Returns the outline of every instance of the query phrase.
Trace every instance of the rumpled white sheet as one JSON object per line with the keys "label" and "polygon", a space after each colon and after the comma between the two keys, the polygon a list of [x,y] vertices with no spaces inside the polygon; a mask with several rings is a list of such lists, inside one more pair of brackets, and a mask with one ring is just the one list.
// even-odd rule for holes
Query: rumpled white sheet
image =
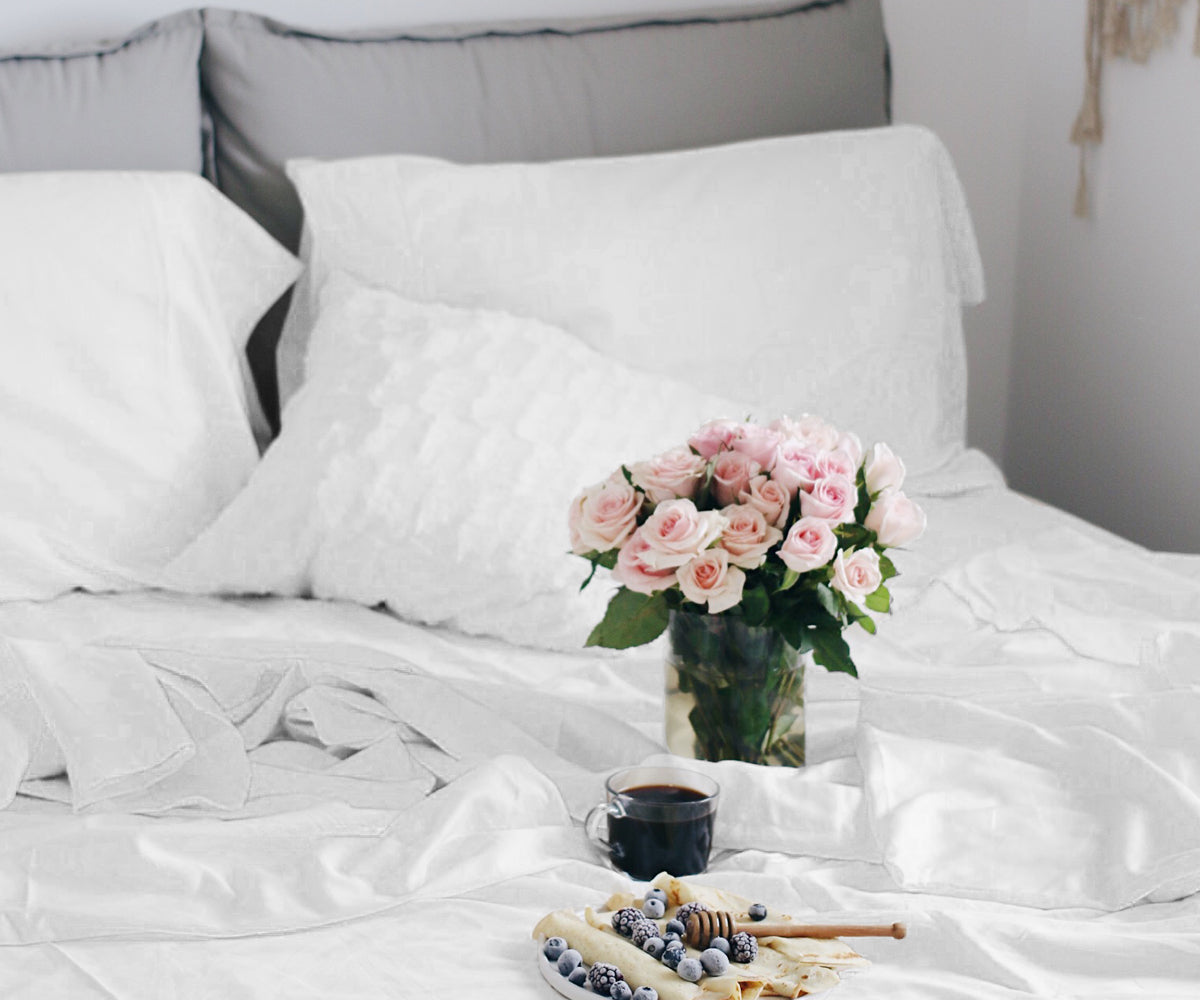
{"label": "rumpled white sheet", "polygon": [[[544,991],[531,964],[527,930],[548,909],[593,903],[625,883],[592,852],[577,822],[613,766],[661,753],[658,649],[627,656],[565,656],[515,649],[418,628],[353,607],[293,601],[230,602],[143,594],[0,606],[0,633],[9,636],[8,702],[25,713],[6,738],[44,768],[54,763],[30,722],[65,725],[80,742],[54,741],[86,779],[77,791],[54,779],[32,782],[0,816],[0,995],[18,997],[296,996],[413,997],[445,992],[446,963],[464,962],[467,987],[514,1000]],[[709,880],[821,919],[908,921],[908,939],[857,943],[877,965],[838,988],[843,998],[1192,997],[1200,996],[1200,896],[1198,889],[1198,741],[1187,724],[1197,708],[1200,638],[1186,615],[1200,579],[1195,560],[1151,556],[1001,490],[928,502],[931,534],[902,561],[894,617],[852,644],[864,683],[814,670],[809,685],[810,766],[800,772],[706,763],[724,789]],[[93,714],[106,710],[103,676],[135,690],[152,679],[140,702],[164,713],[158,736],[141,747],[90,746],[78,699],[91,692]],[[1121,574],[1169,573],[1178,602],[1090,657],[1078,652],[1089,614],[1110,622],[1121,616]],[[202,765],[219,744],[201,739],[180,753],[175,722],[190,733],[185,703],[237,735],[250,780],[242,805],[218,806],[238,769]],[[1100,550],[1113,583],[1102,606],[1073,587]],[[1022,575],[1037,559],[1054,601],[1022,606]],[[157,817],[127,813],[130,794],[163,811]],[[137,755],[151,781],[138,791],[129,781]],[[209,796],[180,793],[190,773]],[[1058,565],[1047,539],[1066,537]]]}

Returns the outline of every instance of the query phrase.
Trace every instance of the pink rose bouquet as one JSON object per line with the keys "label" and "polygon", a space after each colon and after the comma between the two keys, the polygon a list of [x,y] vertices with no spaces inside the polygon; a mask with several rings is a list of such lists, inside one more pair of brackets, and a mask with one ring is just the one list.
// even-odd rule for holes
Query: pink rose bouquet
{"label": "pink rose bouquet", "polygon": [[856,623],[873,634],[876,628],[870,614],[891,611],[887,582],[897,571],[885,550],[915,542],[925,528],[925,513],[902,492],[904,465],[884,443],[864,450],[858,438],[808,414],[797,420],[784,417],[767,425],[727,420],[712,421],[697,430],[686,443],[657,456],[621,467],[606,480],[586,488],[572,502],[568,518],[572,551],[592,564],[585,587],[599,568],[607,569],[620,586],[587,644],[621,649],[649,642],[666,630],[671,613],[739,617],[747,626],[765,626],[828,669],[856,673],[842,630]]}

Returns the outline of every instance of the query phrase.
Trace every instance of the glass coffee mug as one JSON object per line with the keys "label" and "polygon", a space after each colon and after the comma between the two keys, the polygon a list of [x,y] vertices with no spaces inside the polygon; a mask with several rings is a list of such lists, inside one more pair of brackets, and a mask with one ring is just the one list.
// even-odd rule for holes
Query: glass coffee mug
{"label": "glass coffee mug", "polygon": [[[705,871],[711,850],[719,789],[715,781],[700,773],[677,767],[638,766],[616,772],[606,780],[606,802],[593,808],[586,817],[585,830],[590,840],[606,852],[614,866],[640,881],[647,881],[664,871],[675,876],[693,875]],[[602,834],[601,825],[606,819],[606,828]]]}

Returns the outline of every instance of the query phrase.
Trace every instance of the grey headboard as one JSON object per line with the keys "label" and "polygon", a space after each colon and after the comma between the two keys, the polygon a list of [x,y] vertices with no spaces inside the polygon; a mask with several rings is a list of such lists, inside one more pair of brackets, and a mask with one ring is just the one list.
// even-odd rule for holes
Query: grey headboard
{"label": "grey headboard", "polygon": [[[302,224],[299,203],[281,168],[291,156],[340,157],[391,152],[419,153],[468,162],[535,160],[642,152],[715,144],[770,135],[882,125],[889,120],[889,71],[880,0],[810,0],[806,3],[732,8],[658,18],[491,24],[334,36],[293,28],[254,14],[206,9],[201,81],[214,126],[216,183],[285,244],[295,249]],[[250,352],[265,408],[275,418],[274,350],[281,307],[251,341]]]}

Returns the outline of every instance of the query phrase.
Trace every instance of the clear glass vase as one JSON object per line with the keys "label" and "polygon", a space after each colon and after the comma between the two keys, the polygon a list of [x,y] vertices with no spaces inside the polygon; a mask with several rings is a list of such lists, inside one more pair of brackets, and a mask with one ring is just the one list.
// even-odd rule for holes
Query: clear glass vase
{"label": "clear glass vase", "polygon": [[759,764],[797,766],[805,764],[804,659],[775,629],[747,625],[738,617],[672,611],[668,628],[665,701],[667,746],[677,756],[708,760],[740,760]]}

